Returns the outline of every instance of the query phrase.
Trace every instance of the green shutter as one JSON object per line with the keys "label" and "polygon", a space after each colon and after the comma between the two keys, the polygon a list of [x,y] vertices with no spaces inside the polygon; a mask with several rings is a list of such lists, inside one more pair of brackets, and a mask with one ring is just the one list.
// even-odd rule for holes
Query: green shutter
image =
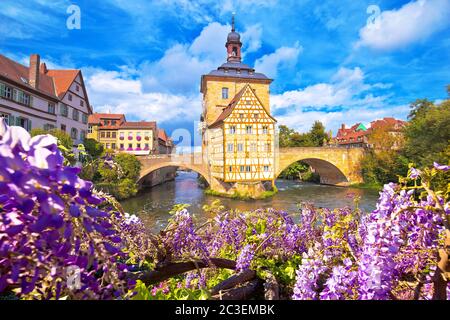
{"label": "green shutter", "polygon": [[28,120],[28,126],[27,131],[29,131],[30,132],[32,128],[32,121],[30,120]]}
{"label": "green shutter", "polygon": [[14,122],[16,122],[16,126],[20,126],[20,117],[16,117],[16,121]]}
{"label": "green shutter", "polygon": [[33,96],[30,95],[29,98],[29,106],[33,106]]}
{"label": "green shutter", "polygon": [[5,88],[5,84],[1,83],[0,84],[0,95],[1,97],[5,97],[6,95]]}
{"label": "green shutter", "polygon": [[9,121],[8,125],[11,126],[12,126],[16,123],[14,121],[15,119],[13,115],[9,115]]}

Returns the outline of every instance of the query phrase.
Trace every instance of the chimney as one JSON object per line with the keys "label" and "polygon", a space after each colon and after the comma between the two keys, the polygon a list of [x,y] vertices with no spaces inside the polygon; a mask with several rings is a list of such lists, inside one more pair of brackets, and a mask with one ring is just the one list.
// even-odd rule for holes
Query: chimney
{"label": "chimney", "polygon": [[40,73],[45,74],[47,74],[48,70],[46,64],[47,63],[41,63],[40,68]]}
{"label": "chimney", "polygon": [[344,130],[346,126],[344,125],[346,124],[342,124],[341,127],[342,130]]}
{"label": "chimney", "polygon": [[40,56],[37,54],[32,54],[30,57],[29,76],[29,83],[33,88],[38,89],[39,87],[39,78],[40,60]]}

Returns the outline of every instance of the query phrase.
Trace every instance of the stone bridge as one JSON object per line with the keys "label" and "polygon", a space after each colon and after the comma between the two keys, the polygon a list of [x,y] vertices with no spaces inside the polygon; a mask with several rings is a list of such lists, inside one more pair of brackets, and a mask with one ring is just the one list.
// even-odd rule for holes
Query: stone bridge
{"label": "stone bridge", "polygon": [[210,185],[211,183],[209,172],[207,166],[207,161],[203,158],[202,153],[195,153],[191,154],[171,154],[151,155],[142,157],[138,157],[142,165],[140,180],[144,179],[148,175],[154,171],[162,168],[169,167],[177,167],[181,169],[189,169],[198,173],[204,177]]}
{"label": "stone bridge", "polygon": [[[364,153],[364,148],[313,147],[300,147],[296,148],[280,148],[275,163],[276,178],[285,169],[292,164],[301,160],[308,164],[320,175],[321,183],[326,184],[344,186],[362,182],[362,178],[359,167],[360,160]],[[201,153],[187,154],[154,155],[139,157],[142,166],[140,180],[144,179],[147,175],[156,170],[166,167],[177,167],[183,169],[189,169],[198,173],[204,177],[211,186],[218,183],[215,178],[210,176],[207,166],[208,161],[206,156]]]}
{"label": "stone bridge", "polygon": [[320,147],[319,147],[300,147],[296,148],[279,148],[279,156],[277,160],[276,173],[277,178],[281,172],[292,164],[300,160],[310,165],[320,176],[320,182],[324,184],[346,186],[351,184],[363,182],[359,164],[364,152],[363,148]]}

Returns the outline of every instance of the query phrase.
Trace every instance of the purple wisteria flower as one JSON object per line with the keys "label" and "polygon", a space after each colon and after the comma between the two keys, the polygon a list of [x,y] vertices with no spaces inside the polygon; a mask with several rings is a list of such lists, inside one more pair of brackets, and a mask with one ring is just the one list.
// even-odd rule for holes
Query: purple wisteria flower
{"label": "purple wisteria flower", "polygon": [[434,168],[436,168],[438,170],[444,171],[448,171],[450,168],[450,166],[448,165],[440,165],[439,163],[435,162],[433,164]]}
{"label": "purple wisteria flower", "polygon": [[254,245],[249,244],[245,246],[244,246],[237,258],[236,263],[236,271],[238,272],[243,271],[249,269],[252,261],[255,255],[254,249],[255,251],[255,249]]}
{"label": "purple wisteria flower", "polygon": [[417,179],[422,173],[421,171],[412,167],[411,169],[410,167],[410,171],[409,176],[411,179]]}
{"label": "purple wisteria flower", "polygon": [[[69,297],[73,299],[112,299],[120,296],[125,297],[128,291],[128,284],[124,279],[125,266],[119,260],[127,258],[127,252],[138,245],[145,251],[147,246],[137,233],[137,241],[133,238],[133,234],[123,233],[123,218],[119,212],[101,208],[106,204],[105,199],[93,193],[93,183],[80,179],[77,175],[81,169],[63,166],[64,159],[56,144],[56,139],[50,135],[42,135],[31,138],[28,132],[20,127],[8,127],[2,119],[0,126],[0,293],[9,292],[14,288],[18,296],[46,299]],[[78,270],[79,279],[72,279],[67,275],[70,268]]]}

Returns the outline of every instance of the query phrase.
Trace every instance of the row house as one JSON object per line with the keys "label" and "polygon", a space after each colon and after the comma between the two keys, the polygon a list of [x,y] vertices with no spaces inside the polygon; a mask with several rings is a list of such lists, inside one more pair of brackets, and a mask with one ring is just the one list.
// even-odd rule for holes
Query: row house
{"label": "row house", "polygon": [[348,128],[343,123],[338,131],[337,136],[331,141],[340,146],[351,147],[365,147],[368,143],[368,139],[367,137],[369,132],[366,126],[362,123],[358,123]]}
{"label": "row house", "polygon": [[171,138],[169,138],[165,130],[163,129],[158,129],[158,138],[159,154],[171,154],[175,152],[175,149],[174,144]]}
{"label": "row house", "polygon": [[[121,152],[130,153],[138,156],[143,155],[166,153],[171,153],[173,147],[173,143],[164,132],[164,142],[160,142],[160,131],[163,129],[158,129],[155,121],[127,121],[124,114],[94,113],[88,119],[89,124],[87,137],[95,140],[103,144],[104,148],[116,152]],[[165,148],[161,148],[161,143],[164,143]]]}
{"label": "row house", "polygon": [[[347,129],[346,124],[342,124],[336,135],[329,143],[339,146],[348,147],[378,147],[369,144],[369,135],[376,130],[382,129],[394,136],[399,137],[402,135],[402,131],[407,122],[390,117],[385,117],[385,118],[373,121],[372,121],[368,127],[361,123],[357,123]],[[393,144],[392,148],[398,148],[398,145]]]}
{"label": "row house", "polygon": [[0,54],[0,116],[6,119],[8,124],[22,127],[29,131],[35,128],[39,128],[47,130],[59,129],[68,133],[72,138],[75,145],[82,143],[87,133],[89,116],[92,112],[81,70],[49,70],[45,63],[40,63],[40,55],[32,54],[28,67],[12,60]]}

